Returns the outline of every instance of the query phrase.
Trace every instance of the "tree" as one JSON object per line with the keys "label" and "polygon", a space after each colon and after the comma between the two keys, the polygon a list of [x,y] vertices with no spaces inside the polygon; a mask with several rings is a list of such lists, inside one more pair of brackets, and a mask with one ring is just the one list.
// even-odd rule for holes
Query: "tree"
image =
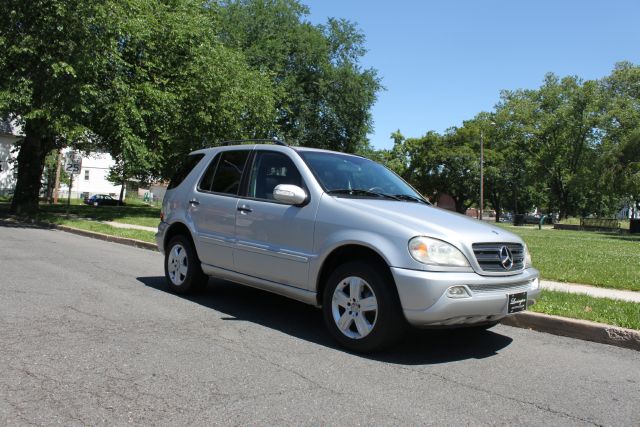
{"label": "tree", "polygon": [[216,20],[214,6],[208,1],[186,0],[36,0],[32,2],[9,0],[0,3],[0,12],[5,17],[0,24],[0,74],[0,113],[11,114],[22,122],[25,133],[18,158],[18,180],[12,204],[12,212],[25,213],[36,211],[45,157],[51,150],[70,145],[105,149],[127,166],[122,170],[161,176],[167,174],[167,162],[189,150],[212,144],[223,137],[250,136],[269,129],[274,117],[272,85],[262,72],[249,69],[242,54],[222,46],[210,31]]}
{"label": "tree", "polygon": [[0,73],[3,77],[0,81],[0,113],[14,117],[21,122],[25,136],[19,143],[20,151],[17,159],[18,177],[11,208],[15,214],[36,211],[46,154],[68,143],[83,127],[76,118],[90,108],[86,101],[87,82],[92,80],[95,58],[107,49],[108,45],[103,35],[101,18],[96,12],[101,9],[97,0],[89,1],[36,0],[29,2],[17,0],[0,1],[0,13],[4,18],[0,23]]}
{"label": "tree", "polygon": [[367,136],[372,124],[370,110],[376,98],[376,93],[381,87],[375,71],[371,69],[362,70],[358,62],[364,54],[364,37],[351,22],[343,20],[330,19],[326,25],[316,26],[304,21],[309,9],[295,0],[231,0],[223,2],[220,11],[220,37],[225,45],[242,51],[251,65],[256,69],[269,72],[276,91],[277,118],[274,124],[279,137],[305,145],[350,152],[354,152],[366,146]]}
{"label": "tree", "polygon": [[589,167],[594,162],[594,148],[597,143],[597,135],[593,132],[597,122],[598,94],[595,81],[583,82],[575,77],[566,77],[560,80],[554,74],[548,74],[542,87],[537,90],[522,90],[503,93],[501,109],[519,129],[518,141],[521,153],[532,158],[536,167],[534,182],[544,183],[543,188],[539,188],[537,202],[542,203],[546,200],[549,210],[557,210],[561,218],[585,212],[589,207],[587,196],[592,185],[593,176]]}
{"label": "tree", "polygon": [[[599,183],[601,183],[599,194],[612,194],[622,202],[634,204],[636,212],[640,211],[640,67],[627,62],[617,63],[612,73],[600,81],[604,104],[600,125],[603,134],[598,166],[602,173]],[[609,201],[609,205],[620,206]]]}

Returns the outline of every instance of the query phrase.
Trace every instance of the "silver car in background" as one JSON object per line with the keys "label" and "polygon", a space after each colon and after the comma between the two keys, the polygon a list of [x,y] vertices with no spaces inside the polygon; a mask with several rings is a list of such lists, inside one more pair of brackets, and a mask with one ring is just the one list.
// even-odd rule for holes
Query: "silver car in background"
{"label": "silver car in background", "polygon": [[326,326],[336,340],[349,349],[365,352],[379,349],[397,341],[408,324],[420,327],[460,327],[489,328],[507,315],[524,310],[535,301],[540,292],[538,273],[532,266],[526,245],[519,237],[500,228],[434,207],[402,179],[378,163],[356,155],[277,144],[254,143],[250,145],[229,145],[196,151],[190,154],[172,180],[163,202],[162,218],[156,238],[158,247],[165,257],[165,272],[169,288],[176,293],[186,293],[203,284],[212,276],[269,291],[322,308]]}

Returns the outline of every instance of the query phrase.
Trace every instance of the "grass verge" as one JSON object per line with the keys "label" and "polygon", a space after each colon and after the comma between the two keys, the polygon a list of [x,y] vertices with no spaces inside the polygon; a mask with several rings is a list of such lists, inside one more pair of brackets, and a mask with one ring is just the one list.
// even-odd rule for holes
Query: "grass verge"
{"label": "grass verge", "polygon": [[640,291],[640,236],[636,235],[579,231],[557,230],[547,226],[540,230],[536,227],[517,227],[501,224],[502,227],[522,237],[527,244],[532,255],[534,266],[540,270],[543,279],[586,284],[602,287]]}
{"label": "grass verge", "polygon": [[[157,227],[159,222],[160,212],[159,208],[141,204],[136,205],[114,206],[106,206],[96,207],[85,205],[71,205],[69,208],[69,213],[75,216],[82,218],[92,219],[100,221],[109,221],[153,227]],[[45,214],[64,214],[67,210],[66,204],[40,204],[40,215]]]}
{"label": "grass verge", "polygon": [[580,294],[568,293],[555,291],[543,290],[541,296],[536,304],[531,307],[531,311],[559,316],[592,321],[636,330],[640,330],[640,303],[629,302],[605,298],[598,298]]}
{"label": "grass verge", "polygon": [[130,238],[147,242],[155,243],[155,233],[150,231],[130,229],[117,228],[106,224],[102,224],[94,221],[83,219],[67,218],[53,213],[41,212],[33,219],[42,222],[63,225],[76,228],[100,233],[118,237]]}

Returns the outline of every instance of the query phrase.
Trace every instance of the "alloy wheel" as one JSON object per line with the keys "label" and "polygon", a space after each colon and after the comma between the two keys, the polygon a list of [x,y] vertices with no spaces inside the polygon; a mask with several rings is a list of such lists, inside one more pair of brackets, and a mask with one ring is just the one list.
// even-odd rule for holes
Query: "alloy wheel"
{"label": "alloy wheel", "polygon": [[341,333],[350,338],[355,339],[361,339],[370,334],[375,325],[378,315],[378,304],[376,296],[371,286],[363,278],[356,276],[350,276],[342,280],[335,288],[332,298],[332,314],[334,322]]}
{"label": "alloy wheel", "polygon": [[167,270],[169,278],[174,285],[179,286],[183,284],[186,278],[188,271],[188,259],[186,249],[180,244],[176,244],[171,249],[167,262]]}

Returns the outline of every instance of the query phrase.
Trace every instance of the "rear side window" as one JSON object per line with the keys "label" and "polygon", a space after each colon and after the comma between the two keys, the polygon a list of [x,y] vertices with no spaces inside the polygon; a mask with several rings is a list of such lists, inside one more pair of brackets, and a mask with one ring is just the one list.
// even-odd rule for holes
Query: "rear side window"
{"label": "rear side window", "polygon": [[179,167],[171,179],[167,189],[172,189],[180,185],[189,174],[204,156],[204,154],[195,154],[193,155],[189,155],[185,160]]}
{"label": "rear side window", "polygon": [[235,151],[227,151],[219,154],[213,159],[198,186],[199,190],[227,194],[237,195],[239,190],[242,176],[250,151],[246,150],[239,150]]}

